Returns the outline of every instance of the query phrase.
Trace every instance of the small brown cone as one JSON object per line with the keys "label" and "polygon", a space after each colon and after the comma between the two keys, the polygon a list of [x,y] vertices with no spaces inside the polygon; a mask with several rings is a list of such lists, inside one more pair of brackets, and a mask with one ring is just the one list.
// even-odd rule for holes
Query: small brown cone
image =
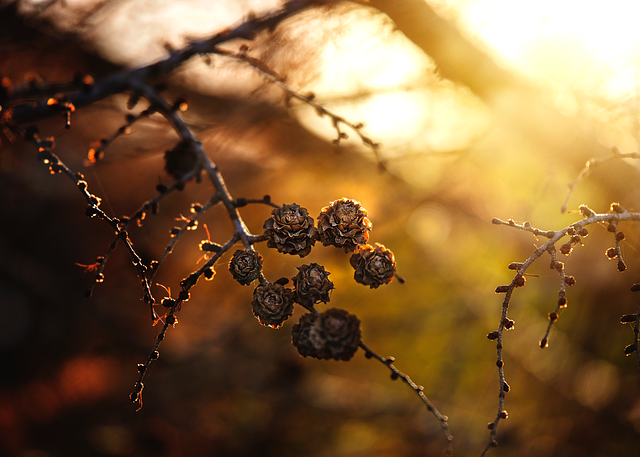
{"label": "small brown cone", "polygon": [[330,299],[330,291],[334,289],[334,283],[327,278],[331,274],[326,271],[324,267],[315,263],[308,265],[303,265],[296,268],[300,271],[293,279],[295,290],[295,301],[308,309],[318,302],[328,303]]}
{"label": "small brown cone", "polygon": [[292,327],[292,343],[297,349],[301,356],[321,359],[350,360],[356,352],[361,341],[361,335],[360,320],[355,316],[342,309],[332,308],[321,314],[309,313],[302,315],[299,322]]}
{"label": "small brown cone", "polygon": [[354,278],[359,284],[367,285],[371,288],[377,288],[381,285],[390,283],[392,281],[396,271],[396,265],[393,253],[380,244],[376,244],[375,248],[369,245],[359,247],[357,251],[350,257],[350,263],[355,270],[354,274]]}
{"label": "small brown cone", "polygon": [[272,248],[276,248],[279,252],[303,257],[309,254],[316,241],[316,231],[313,218],[308,215],[308,211],[304,208],[294,203],[290,205],[285,204],[280,208],[274,209],[271,216],[264,224],[265,233],[268,237],[268,247]]}
{"label": "small brown cone", "polygon": [[274,328],[280,328],[286,320],[292,316],[294,307],[293,298],[293,291],[284,287],[283,285],[275,283],[260,284],[254,291],[253,295],[252,306],[253,313],[262,325]]}
{"label": "small brown cone", "polygon": [[318,237],[325,247],[330,245],[340,248],[344,248],[346,253],[353,252],[357,246],[368,242],[369,237],[369,233],[372,229],[372,224],[367,217],[367,211],[357,201],[345,198],[332,202],[330,205],[323,208],[318,218]]}
{"label": "small brown cone", "polygon": [[253,281],[259,278],[262,270],[263,260],[262,256],[257,251],[237,250],[234,254],[228,265],[228,267],[234,279],[242,285],[248,285]]}

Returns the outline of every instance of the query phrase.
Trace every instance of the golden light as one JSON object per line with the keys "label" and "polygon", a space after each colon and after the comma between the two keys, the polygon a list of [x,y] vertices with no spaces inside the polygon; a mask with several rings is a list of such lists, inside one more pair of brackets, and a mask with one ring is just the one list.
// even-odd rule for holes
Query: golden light
{"label": "golden light", "polygon": [[[312,82],[310,87],[328,109],[350,120],[363,123],[365,134],[373,136],[382,146],[382,155],[387,158],[403,156],[408,153],[443,152],[465,148],[487,125],[487,118],[481,103],[466,89],[440,78],[434,61],[403,35],[385,23],[385,15],[358,17],[354,12],[355,19],[345,21],[349,27],[325,45],[318,62],[322,70]],[[318,118],[313,109],[302,107],[296,114],[299,121],[307,128],[327,140],[335,137],[336,133],[327,118]],[[350,146],[366,150],[350,131]]]}
{"label": "golden light", "polygon": [[448,17],[454,16],[461,27],[472,40],[481,42],[494,53],[503,64],[516,69],[534,80],[560,78],[566,82],[591,78],[601,79],[593,88],[609,96],[616,96],[636,89],[638,76],[638,65],[637,52],[640,48],[640,35],[636,22],[640,14],[640,3],[633,0],[614,0],[606,3],[571,0],[543,0],[532,3],[503,0],[463,0],[449,1],[437,0],[432,2],[442,14]]}

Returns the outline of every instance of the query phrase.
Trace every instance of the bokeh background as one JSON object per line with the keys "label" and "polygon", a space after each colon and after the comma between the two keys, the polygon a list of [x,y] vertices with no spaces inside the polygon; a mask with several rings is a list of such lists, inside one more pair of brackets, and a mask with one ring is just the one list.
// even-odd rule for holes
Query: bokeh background
{"label": "bokeh background", "polygon": [[[328,202],[344,197],[358,199],[368,211],[374,226],[370,239],[394,250],[404,285],[396,281],[375,291],[355,283],[345,253],[317,245],[306,259],[281,255],[259,245],[268,280],[294,276],[300,263],[318,262],[327,268],[336,287],[329,305],[347,309],[361,318],[364,343],[380,354],[396,356],[398,368],[410,375],[450,422],[456,456],[479,455],[490,437],[486,424],[495,418],[499,392],[495,345],[485,337],[498,326],[502,299],[493,289],[513,279],[507,264],[525,260],[543,240],[490,223],[493,217],[529,222],[542,229],[560,229],[579,219],[579,214],[559,212],[568,186],[589,158],[607,156],[614,145],[626,152],[638,150],[638,33],[631,21],[638,16],[634,1],[614,1],[598,8],[576,1],[537,2],[535,6],[498,0],[413,1],[344,3],[305,12],[250,43],[250,54],[261,58],[302,92],[311,91],[330,109],[354,122],[364,122],[364,132],[381,145],[388,171],[382,173],[370,152],[352,138],[336,151],[330,123],[300,104],[286,109],[280,92],[243,65],[217,58],[189,62],[169,78],[169,91],[192,101],[186,117],[220,167],[233,196],[258,197],[268,193],[278,203],[299,203],[315,217]],[[250,311],[252,288],[235,284],[221,260],[213,282],[200,281],[163,344],[144,389],[144,408],[138,413],[127,397],[137,377],[136,364],[145,360],[156,337],[129,256],[119,248],[112,256],[91,300],[83,297],[93,278],[80,267],[103,254],[114,237],[106,225],[84,217],[85,202],[67,178],[49,175],[30,147],[4,133],[0,153],[0,304],[3,325],[0,334],[0,454],[12,456],[432,456],[444,455],[445,442],[438,423],[408,387],[390,379],[387,368],[359,353],[348,363],[302,359],[290,343],[290,330],[300,311],[279,331],[261,327]],[[606,228],[597,225],[564,263],[577,280],[544,351],[538,345],[558,297],[559,281],[544,257],[532,267],[525,287],[515,292],[509,315],[517,324],[505,337],[508,420],[501,422],[495,456],[633,456],[640,445],[640,372],[635,357],[624,357],[623,348],[633,340],[632,328],[618,324],[619,316],[638,310],[638,298],[628,290],[640,280],[639,235],[636,224],[622,224],[627,272],[619,273],[603,252],[614,243]],[[69,81],[78,72],[100,76],[124,67],[154,62],[190,38],[204,36],[279,5],[278,1],[68,1],[0,1],[0,75],[19,81],[32,77],[51,82]],[[58,118],[40,123],[41,133],[57,137],[57,154],[74,169],[84,172],[91,190],[104,198],[103,207],[116,216],[130,214],[154,194],[157,182],[169,183],[161,155],[177,141],[159,117],[135,125],[128,136],[116,140],[99,166],[83,169],[83,159],[91,143],[116,131],[126,116],[126,95],[118,95],[74,114],[69,132]],[[583,203],[603,213],[614,200],[631,210],[640,210],[637,163],[615,160],[595,169],[577,188],[569,202],[569,210]],[[157,259],[170,241],[169,231],[194,202],[206,202],[212,189],[204,180],[162,200],[160,213],[130,235],[145,260]],[[199,260],[198,243],[206,236],[202,226],[182,239],[156,279],[175,291]],[[213,241],[224,242],[233,228],[218,207],[203,217]],[[241,212],[250,229],[258,234],[271,209],[252,205]]]}

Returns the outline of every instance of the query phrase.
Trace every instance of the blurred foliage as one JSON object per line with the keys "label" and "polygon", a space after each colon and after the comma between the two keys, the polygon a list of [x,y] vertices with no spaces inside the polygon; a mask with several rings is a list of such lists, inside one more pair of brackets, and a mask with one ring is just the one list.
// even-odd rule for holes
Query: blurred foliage
{"label": "blurred foliage", "polygon": [[[250,310],[252,288],[234,283],[222,259],[213,282],[200,282],[178,316],[179,324],[169,332],[146,384],[143,409],[137,413],[127,397],[137,376],[135,365],[145,359],[159,330],[151,325],[129,257],[119,248],[108,262],[105,282],[97,286],[91,299],[82,296],[93,278],[75,263],[88,264],[105,251],[113,236],[107,226],[84,217],[84,200],[63,176],[50,176],[27,144],[5,142],[0,154],[0,309],[5,323],[0,338],[0,453],[12,456],[106,455],[111,456],[292,456],[327,457],[444,455],[445,442],[438,423],[406,386],[391,380],[384,366],[364,358],[361,350],[349,363],[303,359],[290,344],[290,330],[301,310],[278,331],[260,326]],[[348,309],[362,320],[363,342],[381,355],[394,355],[397,367],[409,375],[450,421],[456,455],[478,455],[490,436],[486,424],[495,416],[499,392],[494,345],[485,335],[497,328],[502,298],[492,291],[513,278],[507,264],[527,259],[538,242],[530,235],[490,224],[492,217],[527,220],[540,229],[560,229],[581,217],[559,212],[566,188],[590,156],[588,149],[564,156],[529,133],[515,130],[496,110],[482,108],[488,127],[477,140],[446,155],[409,151],[389,160],[389,172],[380,172],[372,158],[352,147],[339,151],[286,123],[275,113],[251,141],[271,148],[266,160],[238,160],[219,149],[214,155],[234,196],[257,197],[270,193],[273,202],[302,204],[314,217],[331,201],[344,197],[360,200],[374,225],[370,239],[394,251],[403,285],[395,281],[374,291],[355,283],[348,258],[342,251],[317,245],[306,259],[279,254],[260,244],[266,278],[293,277],[299,264],[316,262],[327,267],[335,286],[329,306]],[[564,263],[577,282],[567,293],[569,304],[552,330],[549,349],[537,347],[557,298],[558,279],[543,257],[531,270],[525,287],[516,291],[509,314],[517,324],[505,337],[508,421],[501,422],[494,456],[600,456],[635,455],[640,431],[639,371],[634,358],[624,358],[623,349],[632,339],[631,327],[618,324],[619,316],[636,311],[638,299],[628,291],[640,272],[639,229],[629,223],[623,250],[629,270],[621,275],[603,253],[614,242],[604,227],[590,227],[590,234]],[[158,179],[167,182],[160,153],[138,157],[108,161],[84,172],[90,187],[105,198],[103,205],[117,215],[129,214],[153,195]],[[585,203],[603,213],[614,199],[630,210],[638,210],[637,170],[625,162],[612,162],[594,171],[575,191],[569,208]],[[131,230],[131,239],[146,260],[158,258],[170,240],[169,231],[194,202],[206,202],[211,191],[207,183],[190,183],[185,190],[162,200],[159,216],[148,216],[143,227]],[[156,281],[173,289],[194,268],[201,254],[195,246],[207,236],[201,228],[184,236]],[[82,168],[77,150],[85,151],[99,110],[78,115],[71,131],[58,137],[57,153],[75,169]],[[226,239],[232,228],[220,207],[204,216],[213,241]],[[259,234],[271,210],[265,206],[249,206],[241,211],[250,230]],[[134,127],[130,140],[135,147],[162,150]],[[61,123],[48,120],[40,129],[57,135]]]}

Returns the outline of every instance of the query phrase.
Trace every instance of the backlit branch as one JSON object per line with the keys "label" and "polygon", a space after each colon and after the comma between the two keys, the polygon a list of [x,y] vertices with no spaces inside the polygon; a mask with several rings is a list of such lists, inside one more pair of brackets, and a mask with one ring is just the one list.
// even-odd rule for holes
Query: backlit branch
{"label": "backlit branch", "polygon": [[[608,259],[617,259],[617,271],[624,272],[626,268],[620,249],[620,241],[624,239],[624,235],[618,228],[620,222],[640,222],[640,213],[627,211],[617,203],[612,203],[608,213],[596,213],[585,205],[580,206],[580,213],[584,218],[560,230],[542,230],[535,228],[528,222],[520,224],[510,219],[506,221],[494,217],[492,224],[502,225],[531,233],[536,237],[541,236],[549,239],[540,246],[523,262],[512,262],[508,268],[517,272],[510,284],[498,286],[494,292],[506,294],[503,300],[498,329],[489,333],[487,337],[491,340],[496,340],[499,393],[498,412],[495,419],[488,426],[491,431],[489,442],[481,453],[482,457],[493,447],[497,445],[496,437],[499,421],[507,418],[508,414],[504,408],[505,395],[511,390],[505,379],[503,355],[503,347],[504,331],[513,329],[516,323],[508,317],[509,306],[515,289],[524,286],[526,282],[526,270],[546,253],[550,255],[550,268],[559,272],[561,282],[557,304],[549,316],[549,325],[539,344],[542,349],[549,345],[549,335],[552,325],[557,321],[559,310],[567,306],[566,287],[574,285],[576,281],[575,277],[565,274],[565,264],[558,260],[558,252],[568,257],[576,245],[582,245],[584,239],[588,234],[587,226],[595,224],[605,224],[609,232],[613,234],[615,247],[608,249],[605,253]],[[568,241],[558,247],[557,245],[564,237],[569,237]],[[637,323],[637,315],[633,320]]]}
{"label": "backlit branch", "polygon": [[295,99],[313,108],[320,117],[326,116],[330,119],[332,126],[336,131],[337,136],[333,141],[334,145],[339,146],[341,141],[348,138],[347,133],[342,130],[341,125],[344,125],[354,132],[365,146],[372,150],[380,167],[385,168],[384,161],[380,153],[380,145],[364,134],[363,131],[364,125],[361,123],[353,123],[326,108],[316,100],[316,96],[313,92],[301,93],[293,89],[286,83],[286,79],[269,68],[262,62],[258,59],[251,57],[247,54],[248,48],[244,48],[238,53],[225,50],[217,47],[213,53],[220,55],[236,59],[246,63],[262,74],[267,81],[278,86],[286,95],[285,101],[288,107],[291,99]]}
{"label": "backlit branch", "polygon": [[561,212],[564,213],[567,209],[568,202],[575,188],[582,180],[588,176],[593,169],[602,164],[613,160],[626,159],[640,159],[640,153],[636,152],[628,153],[622,153],[619,148],[614,146],[612,149],[612,155],[607,157],[599,158],[593,158],[587,161],[583,169],[579,173],[576,179],[568,186],[568,190],[564,202],[561,207]]}
{"label": "backlit branch", "polygon": [[450,432],[448,422],[448,417],[441,414],[424,393],[424,387],[416,384],[411,379],[411,378],[396,368],[393,363],[396,359],[393,357],[381,357],[362,343],[360,343],[360,347],[365,351],[365,358],[374,358],[389,368],[392,380],[402,379],[420,398],[425,405],[428,411],[432,413],[437,418],[441,425],[447,441],[446,455],[451,456],[453,453],[453,449],[452,445],[453,441],[453,437]]}

